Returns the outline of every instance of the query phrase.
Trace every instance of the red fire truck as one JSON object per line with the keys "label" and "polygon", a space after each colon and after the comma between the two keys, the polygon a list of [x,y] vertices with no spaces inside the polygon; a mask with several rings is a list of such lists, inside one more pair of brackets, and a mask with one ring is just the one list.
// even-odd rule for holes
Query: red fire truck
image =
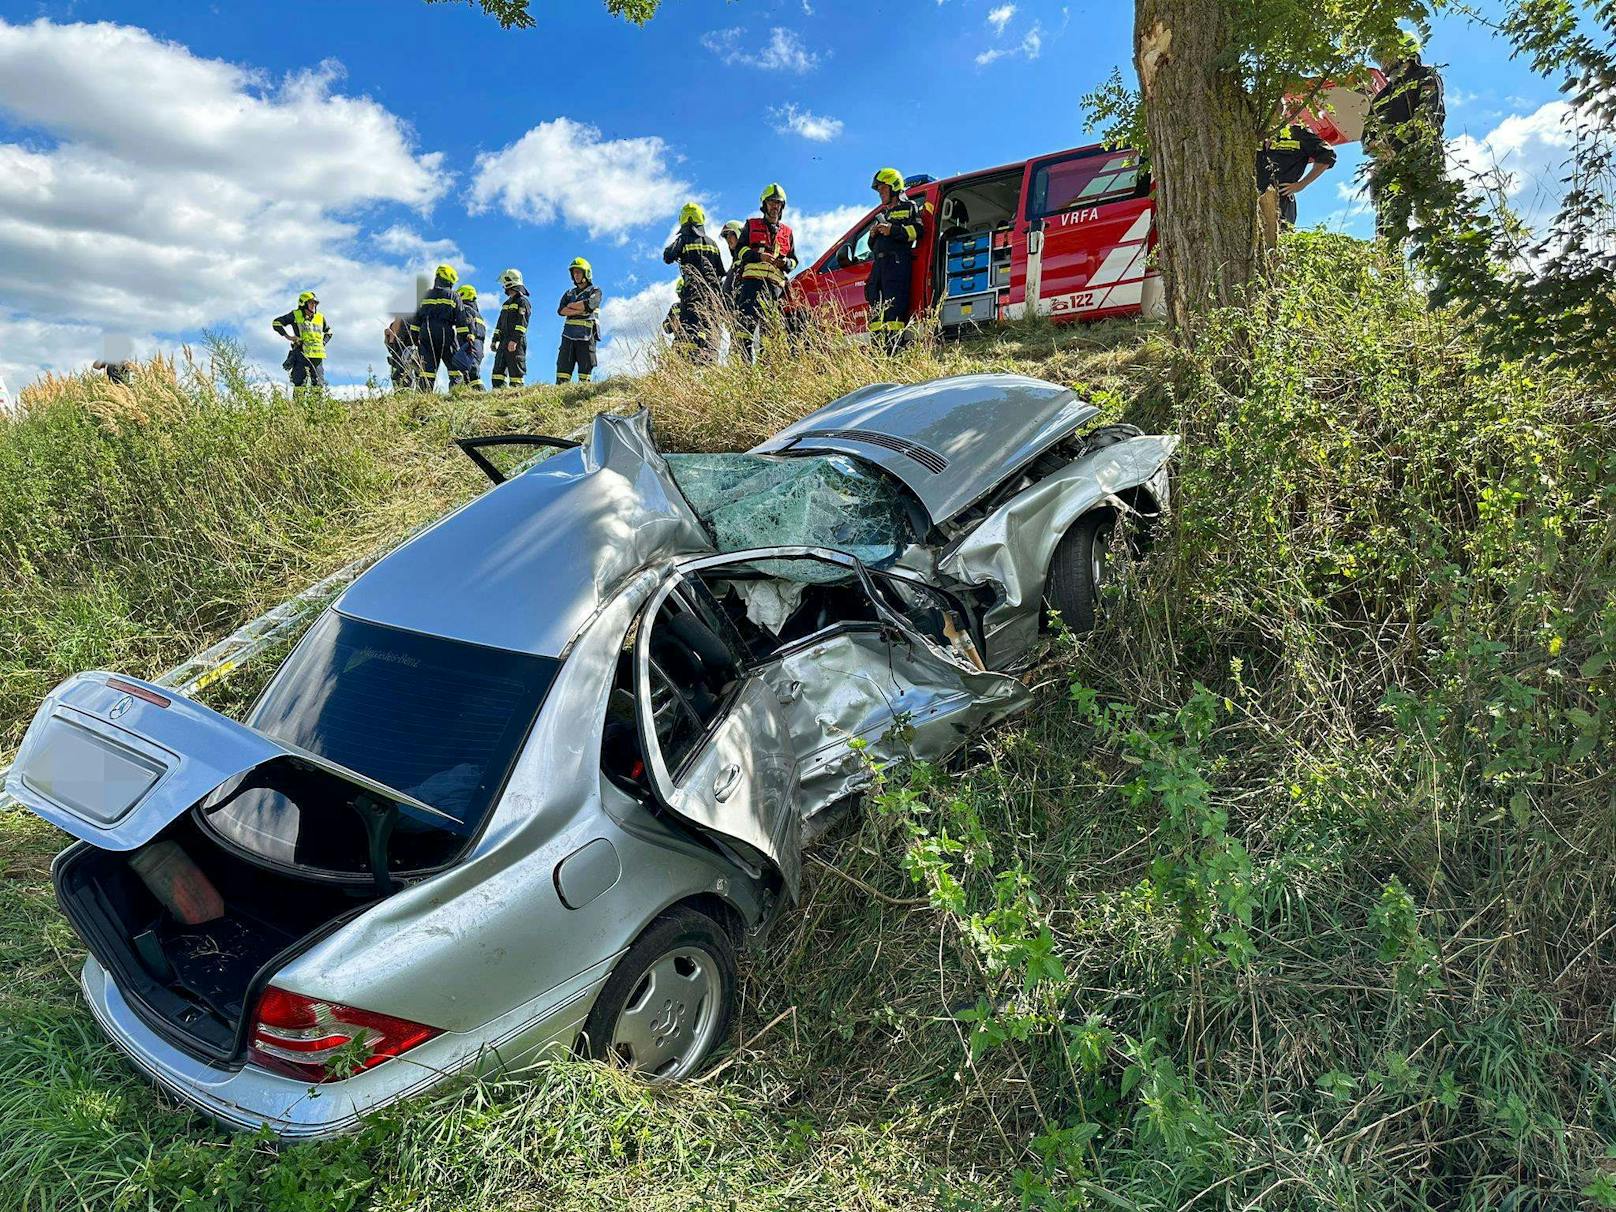
{"label": "red fire truck", "polygon": [[[1091,145],[941,180],[911,177],[907,194],[929,206],[929,223],[915,254],[913,294],[917,309],[936,307],[944,331],[1037,313],[1059,321],[1154,313],[1161,301],[1160,280],[1149,255],[1156,242],[1151,185],[1135,152]],[[792,281],[788,308],[836,306],[853,332],[866,330],[865,283],[870,271],[869,235],[877,214],[873,210]],[[1300,118],[1333,145],[1358,140],[1369,92],[1384,81],[1376,72],[1366,91],[1329,86]]]}

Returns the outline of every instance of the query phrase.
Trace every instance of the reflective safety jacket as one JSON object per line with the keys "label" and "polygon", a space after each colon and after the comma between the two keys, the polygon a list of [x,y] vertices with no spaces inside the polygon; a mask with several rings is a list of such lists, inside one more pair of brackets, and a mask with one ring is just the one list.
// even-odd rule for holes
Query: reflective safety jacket
{"label": "reflective safety jacket", "polygon": [[476,301],[471,299],[462,299],[461,322],[457,327],[456,332],[463,347],[467,349],[472,359],[479,363],[483,360],[486,345],[487,327]]}
{"label": "reflective safety jacket", "polygon": [[276,333],[284,338],[296,335],[303,356],[310,360],[323,360],[325,356],[325,343],[332,339],[332,332],[322,313],[317,311],[312,318],[306,317],[300,306],[273,321],[272,327]]}
{"label": "reflective safety jacket", "polygon": [[882,209],[876,223],[885,222],[891,225],[891,232],[884,236],[871,233],[870,247],[873,258],[909,262],[923,232],[924,215],[923,206],[900,193],[895,195],[891,203]]}
{"label": "reflective safety jacket", "polygon": [[[783,223],[771,223],[763,216],[754,216],[743,226],[737,260],[740,281],[759,280],[766,282],[773,290],[777,297],[784,292],[787,276],[798,266],[792,229]],[[760,259],[759,253],[768,251],[784,256],[784,265],[779,267]]]}
{"label": "reflective safety jacket", "polygon": [[463,302],[452,286],[434,285],[422,298],[409,327],[419,347],[433,349],[441,356],[447,356],[456,346]]}
{"label": "reflective safety jacket", "polygon": [[1322,138],[1308,127],[1298,124],[1287,124],[1266,141],[1257,158],[1257,187],[1259,192],[1267,190],[1270,185],[1298,182],[1304,175],[1310,162],[1318,162],[1328,167],[1336,164],[1337,154]]}
{"label": "reflective safety jacket", "polygon": [[508,289],[494,331],[493,345],[496,351],[504,350],[506,344],[515,341],[520,349],[525,349],[528,324],[531,317],[531,303],[526,286],[517,285]]}
{"label": "reflective safety jacket", "polygon": [[679,264],[687,293],[684,298],[692,303],[705,297],[717,297],[725,273],[719,246],[707,236],[703,225],[694,222],[684,224],[663,253],[665,263]]}
{"label": "reflective safety jacket", "polygon": [[598,338],[598,312],[603,298],[601,290],[587,281],[583,286],[571,288],[562,295],[558,308],[558,313],[573,303],[585,303],[584,314],[564,317],[562,340],[585,341],[594,349]]}

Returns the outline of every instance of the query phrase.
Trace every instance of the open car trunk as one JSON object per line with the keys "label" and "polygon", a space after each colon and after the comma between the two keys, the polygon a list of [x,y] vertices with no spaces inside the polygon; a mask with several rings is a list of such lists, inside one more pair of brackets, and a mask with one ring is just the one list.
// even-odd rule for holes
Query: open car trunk
{"label": "open car trunk", "polygon": [[[441,809],[286,740],[238,722],[148,682],[102,673],[80,674],[57,687],[42,704],[6,780],[6,789],[26,807],[80,839],[56,863],[55,880],[62,908],[140,1017],[175,1045],[211,1062],[228,1064],[242,1057],[257,997],[271,975],[333,926],[395,891],[403,881],[443,869],[463,854],[503,781],[508,762],[553,672],[554,663],[528,657],[530,677],[499,698],[500,685],[476,676],[479,662],[497,664],[508,683],[524,658],[402,635],[328,614],[309,635],[256,709],[254,719],[289,729],[275,705],[285,699],[297,706],[309,741],[335,747],[349,718],[363,722],[352,746],[371,768],[401,774],[450,810]],[[427,721],[445,744],[435,751],[389,728],[388,705],[425,685],[446,697],[445,719]],[[470,721],[485,736],[466,740],[448,731],[473,705],[486,709]],[[390,679],[395,668],[409,671],[412,681],[401,687]],[[453,678],[433,673],[454,660]]]}
{"label": "open car trunk", "polygon": [[[377,899],[374,890],[302,880],[252,864],[207,838],[189,815],[148,844],[133,851],[111,851],[80,843],[62,854],[53,871],[60,906],[99,963],[109,971],[123,996],[149,1026],[180,1049],[213,1063],[233,1064],[244,1056],[253,1006],[274,973],[332,928]],[[144,854],[177,845],[221,901],[222,913],[206,921],[188,925],[154,893],[136,869]]]}

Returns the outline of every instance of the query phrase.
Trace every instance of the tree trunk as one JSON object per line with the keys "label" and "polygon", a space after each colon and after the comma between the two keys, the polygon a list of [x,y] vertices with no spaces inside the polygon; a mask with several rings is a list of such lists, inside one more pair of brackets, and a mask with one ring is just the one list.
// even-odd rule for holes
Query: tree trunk
{"label": "tree trunk", "polygon": [[1253,167],[1259,132],[1255,111],[1235,69],[1229,0],[1136,0],[1135,59],[1143,95],[1157,203],[1156,217],[1169,317],[1176,330],[1186,332],[1195,316],[1211,308],[1233,303],[1254,275],[1258,257],[1258,210]]}

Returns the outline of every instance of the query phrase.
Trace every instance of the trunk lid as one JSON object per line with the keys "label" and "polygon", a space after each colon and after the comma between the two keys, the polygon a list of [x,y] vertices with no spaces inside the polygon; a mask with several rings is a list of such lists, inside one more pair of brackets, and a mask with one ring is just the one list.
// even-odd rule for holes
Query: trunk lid
{"label": "trunk lid", "polygon": [[101,849],[123,852],[137,849],[218,788],[270,762],[285,759],[337,779],[376,801],[405,807],[453,823],[453,818],[417,799],[297,747],[284,744],[171,691],[137,679],[100,672],[76,674],[51,692],[38,710],[5,781],[5,791],[44,820]]}

